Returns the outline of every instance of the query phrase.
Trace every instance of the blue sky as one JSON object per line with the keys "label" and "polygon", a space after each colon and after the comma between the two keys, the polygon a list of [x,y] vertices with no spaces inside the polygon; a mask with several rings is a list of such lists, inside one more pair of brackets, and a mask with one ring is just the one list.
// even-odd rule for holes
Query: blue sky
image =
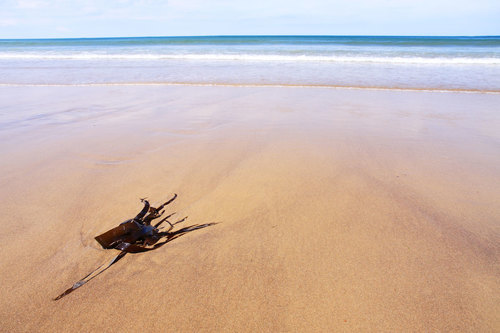
{"label": "blue sky", "polygon": [[236,35],[316,34],[327,35],[500,35],[500,0],[352,0],[348,1],[330,0],[308,0],[304,1],[282,0],[163,0],[0,0],[0,38],[108,37],[131,36]]}

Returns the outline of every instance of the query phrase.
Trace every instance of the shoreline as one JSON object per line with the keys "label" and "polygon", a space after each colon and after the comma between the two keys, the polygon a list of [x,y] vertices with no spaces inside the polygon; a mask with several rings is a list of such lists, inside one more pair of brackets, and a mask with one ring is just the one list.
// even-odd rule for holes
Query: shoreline
{"label": "shoreline", "polygon": [[0,87],[85,87],[128,86],[173,86],[196,87],[213,87],[258,88],[302,88],[335,89],[358,90],[391,91],[408,92],[451,93],[486,94],[500,94],[500,90],[467,89],[453,88],[414,88],[394,87],[362,86],[323,85],[319,84],[311,84],[307,85],[297,84],[262,84],[228,83],[201,83],[179,82],[110,82],[108,83],[38,83],[34,84],[16,83],[0,83]]}

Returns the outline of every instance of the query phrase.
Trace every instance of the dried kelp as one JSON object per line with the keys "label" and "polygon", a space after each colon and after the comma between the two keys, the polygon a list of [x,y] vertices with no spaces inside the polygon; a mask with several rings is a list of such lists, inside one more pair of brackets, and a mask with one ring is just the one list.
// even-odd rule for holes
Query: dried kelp
{"label": "dried kelp", "polygon": [[[95,237],[96,241],[105,249],[115,249],[121,252],[107,264],[103,264],[80,280],[53,300],[58,300],[67,295],[102,273],[125,256],[128,253],[137,253],[150,251],[156,249],[177,238],[189,232],[217,224],[212,223],[193,225],[174,231],[172,231],[175,225],[185,221],[187,217],[181,219],[172,223],[169,220],[175,213],[168,215],[155,224],[151,225],[152,221],[161,217],[166,212],[162,209],[176,199],[177,193],[172,198],[157,208],[152,207],[147,199],[140,199],[144,204],[143,209],[132,219],[126,220],[116,227],[102,234]],[[169,223],[169,228],[163,232],[162,223]]]}

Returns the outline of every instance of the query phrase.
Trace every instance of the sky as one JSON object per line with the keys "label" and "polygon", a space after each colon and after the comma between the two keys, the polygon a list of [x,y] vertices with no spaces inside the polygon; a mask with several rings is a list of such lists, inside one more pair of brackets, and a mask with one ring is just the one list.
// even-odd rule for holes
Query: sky
{"label": "sky", "polygon": [[500,35],[500,0],[307,0],[303,1],[289,0],[75,0],[0,0],[0,38],[45,38],[155,36],[236,35]]}

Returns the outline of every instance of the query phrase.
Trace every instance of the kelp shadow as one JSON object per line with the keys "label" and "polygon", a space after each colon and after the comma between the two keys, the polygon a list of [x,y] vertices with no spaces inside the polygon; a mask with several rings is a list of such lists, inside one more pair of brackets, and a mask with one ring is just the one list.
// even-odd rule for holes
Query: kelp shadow
{"label": "kelp shadow", "polygon": [[[196,224],[173,231],[175,225],[185,221],[187,216],[173,223],[167,220],[176,213],[167,216],[154,225],[150,225],[152,221],[162,216],[164,212],[162,209],[177,198],[176,193],[173,198],[169,200],[157,208],[151,207],[149,203],[145,198],[140,200],[144,203],[144,207],[138,215],[132,219],[123,222],[118,226],[96,237],[95,238],[104,249],[113,249],[120,250],[120,253],[116,256],[107,264],[103,264],[88,274],[53,300],[56,301],[64,297],[104,272],[124,257],[128,253],[138,253],[150,251],[157,249],[170,242],[190,232],[217,224],[217,223]],[[161,224],[166,222],[171,226],[167,231],[162,231]]]}

